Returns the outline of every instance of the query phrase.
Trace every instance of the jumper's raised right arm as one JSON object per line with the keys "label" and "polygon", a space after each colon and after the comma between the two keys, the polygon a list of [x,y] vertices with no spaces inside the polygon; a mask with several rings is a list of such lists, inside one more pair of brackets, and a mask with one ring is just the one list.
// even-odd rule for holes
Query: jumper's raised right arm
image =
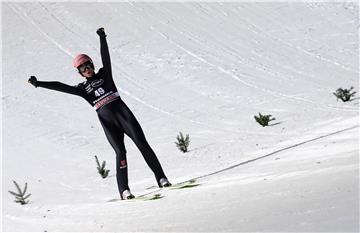
{"label": "jumper's raised right arm", "polygon": [[57,81],[47,81],[49,82],[42,81],[38,81],[35,76],[31,76],[31,78],[27,81],[36,87],[40,87],[53,90],[62,92],[75,95],[82,96],[82,92],[83,93],[80,89],[73,86],[68,85]]}

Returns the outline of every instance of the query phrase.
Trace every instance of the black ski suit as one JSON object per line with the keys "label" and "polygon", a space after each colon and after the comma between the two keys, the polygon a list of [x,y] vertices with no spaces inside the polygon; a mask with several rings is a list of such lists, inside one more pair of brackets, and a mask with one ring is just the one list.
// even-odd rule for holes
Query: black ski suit
{"label": "black ski suit", "polygon": [[121,195],[124,190],[129,189],[128,182],[128,175],[126,155],[126,151],[124,143],[124,134],[128,135],[134,142],[142,154],[146,162],[153,172],[160,187],[159,182],[161,178],[166,178],[160,163],[157,157],[145,138],[142,128],[131,111],[121,99],[119,95],[112,76],[111,65],[107,42],[105,36],[100,36],[100,48],[103,67],[92,77],[81,83],[76,86],[72,86],[59,82],[47,82],[37,81],[37,86],[83,97],[89,103],[94,107],[107,138],[116,153],[116,165],[118,189]]}

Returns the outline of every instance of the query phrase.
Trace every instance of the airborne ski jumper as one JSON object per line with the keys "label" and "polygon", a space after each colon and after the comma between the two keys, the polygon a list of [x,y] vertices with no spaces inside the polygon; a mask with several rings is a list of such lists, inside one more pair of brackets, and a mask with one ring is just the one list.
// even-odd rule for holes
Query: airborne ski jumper
{"label": "airborne ski jumper", "polygon": [[80,54],[75,57],[73,61],[73,66],[78,69],[79,74],[87,80],[75,86],[71,86],[57,81],[46,82],[37,80],[35,76],[31,76],[28,82],[35,86],[50,89],[75,95],[82,97],[95,109],[106,136],[109,142],[115,151],[116,155],[116,173],[118,187],[121,199],[129,199],[134,198],[130,191],[128,183],[128,173],[126,155],[126,151],[124,143],[124,134],[130,137],[134,142],[142,154],[146,162],[153,172],[159,187],[167,187],[171,185],[166,176],[157,157],[147,141],[140,125],[128,106],[124,103],[120,97],[112,77],[111,62],[105,33],[103,28],[100,28],[96,31],[100,38],[100,50],[103,67],[99,69],[98,73],[95,73],[95,68],[92,60],[87,54]]}

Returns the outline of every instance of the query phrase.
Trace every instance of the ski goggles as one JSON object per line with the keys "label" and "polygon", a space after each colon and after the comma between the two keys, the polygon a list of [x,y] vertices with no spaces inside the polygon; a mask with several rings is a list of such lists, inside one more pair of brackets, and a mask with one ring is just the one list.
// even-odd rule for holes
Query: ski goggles
{"label": "ski goggles", "polygon": [[85,63],[81,65],[77,68],[80,73],[84,73],[86,70],[87,69],[91,69],[89,68],[93,69],[94,68],[92,62],[90,61],[89,61],[85,62]]}

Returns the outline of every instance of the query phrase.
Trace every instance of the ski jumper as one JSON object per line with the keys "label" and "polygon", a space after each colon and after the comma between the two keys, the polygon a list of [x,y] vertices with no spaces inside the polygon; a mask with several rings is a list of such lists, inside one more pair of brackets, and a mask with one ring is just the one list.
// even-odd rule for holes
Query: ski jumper
{"label": "ski jumper", "polygon": [[124,143],[124,134],[130,137],[134,142],[142,154],[147,164],[153,172],[160,187],[160,178],[166,178],[160,163],[157,157],[147,141],[140,125],[128,106],[122,101],[113,80],[111,68],[111,62],[107,42],[105,36],[100,36],[100,48],[103,67],[92,77],[81,83],[76,86],[72,86],[59,82],[49,82],[37,81],[37,86],[83,97],[96,111],[106,136],[109,142],[115,151],[116,155],[116,173],[118,187],[120,194],[125,190],[130,189],[128,185],[128,172],[126,156],[126,151]]}

